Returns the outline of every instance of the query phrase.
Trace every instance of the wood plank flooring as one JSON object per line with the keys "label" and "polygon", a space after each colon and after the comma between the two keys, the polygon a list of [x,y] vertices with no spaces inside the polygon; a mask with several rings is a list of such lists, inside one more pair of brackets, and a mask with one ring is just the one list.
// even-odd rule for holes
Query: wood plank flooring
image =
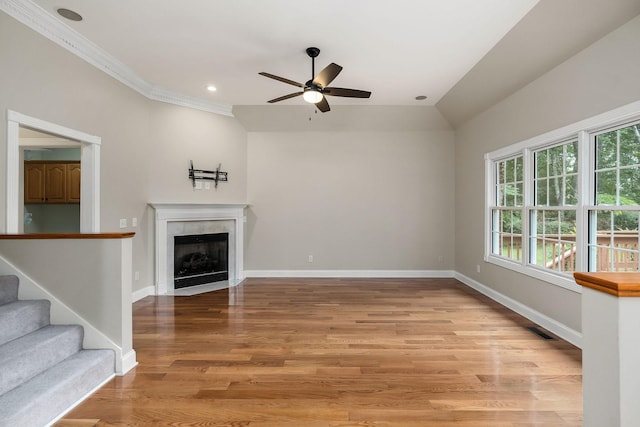
{"label": "wood plank flooring", "polygon": [[133,304],[134,342],[139,365],[124,377],[116,377],[58,422],[55,426],[137,426],[384,427],[451,426],[480,427],[580,426],[582,422],[581,350],[561,340],[545,340],[525,328],[534,324],[452,279],[248,279],[238,287],[190,297],[148,297]]}

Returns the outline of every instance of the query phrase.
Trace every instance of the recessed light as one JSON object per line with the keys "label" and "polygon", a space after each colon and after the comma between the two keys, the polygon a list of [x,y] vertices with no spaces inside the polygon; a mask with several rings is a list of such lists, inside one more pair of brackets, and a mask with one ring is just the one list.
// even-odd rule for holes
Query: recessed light
{"label": "recessed light", "polygon": [[214,92],[218,89],[213,85],[207,85],[206,88],[209,92]]}
{"label": "recessed light", "polygon": [[57,13],[61,16],[67,19],[74,21],[81,21],[84,19],[81,15],[74,11],[64,8],[59,8],[58,10],[57,8]]}
{"label": "recessed light", "polygon": [[421,96],[416,96],[415,99],[419,101],[422,101],[427,99],[427,96],[423,95],[419,95]]}

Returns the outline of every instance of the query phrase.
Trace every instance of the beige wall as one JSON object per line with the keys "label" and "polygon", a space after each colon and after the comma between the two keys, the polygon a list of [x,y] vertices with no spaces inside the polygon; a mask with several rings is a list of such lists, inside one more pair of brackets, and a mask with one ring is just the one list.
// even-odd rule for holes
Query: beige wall
{"label": "beige wall", "polygon": [[[628,23],[483,113],[456,129],[456,200],[455,204],[456,224],[456,271],[498,291],[580,332],[580,294],[566,290],[496,266],[483,263],[484,177],[484,153],[500,148],[629,103],[640,100],[640,56],[636,54],[640,37],[640,16]],[[475,272],[478,263],[481,267],[481,273]]]}
{"label": "beige wall", "polygon": [[[149,198],[154,202],[225,203],[244,203],[246,199],[246,181],[247,133],[235,118],[185,108],[163,103],[155,103],[151,113],[151,125],[154,135],[154,139],[145,154],[149,170]],[[228,183],[219,183],[218,190],[202,191],[193,191],[192,182],[186,179],[190,160],[193,160],[194,167],[198,169],[215,170],[218,165],[222,164],[222,170],[228,172]]]}
{"label": "beige wall", "polygon": [[[245,270],[451,270],[453,266],[453,233],[454,149],[452,131],[434,131],[342,132],[254,132],[249,134],[248,179],[248,218],[246,238]],[[308,255],[314,255],[313,263],[308,262]]]}
{"label": "beige wall", "polygon": [[[137,232],[133,244],[133,271],[140,271],[140,280],[133,283],[134,290],[153,285],[154,255],[151,216],[146,204],[151,201],[212,202],[244,202],[246,198],[246,148],[247,134],[235,119],[149,100],[62,48],[29,29],[0,11],[0,110],[3,118],[0,122],[0,146],[6,147],[6,110],[10,109],[23,114],[101,137],[101,230],[106,231],[119,231],[119,218],[139,218],[139,227],[126,229]],[[200,168],[215,168],[220,161],[230,174],[230,182],[219,186],[218,191],[194,191],[187,177],[188,162],[192,158]],[[5,211],[5,189],[3,184],[0,189],[0,229],[4,229]],[[0,176],[5,177],[5,149],[0,151]]]}

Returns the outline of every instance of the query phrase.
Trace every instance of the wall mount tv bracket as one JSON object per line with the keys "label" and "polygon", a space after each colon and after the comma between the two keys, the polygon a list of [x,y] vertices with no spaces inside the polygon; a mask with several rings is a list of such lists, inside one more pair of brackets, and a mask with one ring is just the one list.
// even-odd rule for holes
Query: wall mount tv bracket
{"label": "wall mount tv bracket", "polygon": [[220,170],[222,164],[219,164],[216,170],[208,170],[194,169],[192,160],[190,160],[190,167],[188,171],[189,172],[188,176],[191,181],[194,188],[196,187],[196,180],[207,180],[215,182],[215,189],[218,185],[218,182],[228,182],[228,173]]}

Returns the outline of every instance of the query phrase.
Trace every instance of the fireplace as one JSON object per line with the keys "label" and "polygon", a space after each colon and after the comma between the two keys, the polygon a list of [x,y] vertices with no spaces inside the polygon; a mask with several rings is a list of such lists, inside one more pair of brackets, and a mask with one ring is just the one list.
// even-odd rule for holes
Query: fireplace
{"label": "fireplace", "polygon": [[[243,239],[244,209],[246,205],[217,204],[152,203],[155,212],[156,295],[190,295],[209,290],[236,286],[244,279],[243,262]],[[206,236],[208,235],[223,235],[227,242],[226,261],[220,259],[220,255],[214,269],[208,273],[187,274],[187,276],[196,276],[200,274],[211,274],[201,279],[194,278],[175,280],[175,275],[181,268],[176,261],[176,240],[186,236]],[[213,263],[205,257],[198,255],[190,255],[190,265],[205,265]],[[214,238],[214,243],[208,242],[207,245],[213,245],[213,253],[221,253],[219,236]],[[181,255],[183,256],[201,251],[193,246]],[[189,243],[198,246],[206,242]],[[204,280],[199,284],[195,285],[195,280]],[[228,275],[226,279],[221,278],[224,274]],[[226,268],[218,267],[226,264]]]}
{"label": "fireplace", "polygon": [[229,233],[205,234],[174,236],[174,289],[182,288],[221,281],[228,280]]}

